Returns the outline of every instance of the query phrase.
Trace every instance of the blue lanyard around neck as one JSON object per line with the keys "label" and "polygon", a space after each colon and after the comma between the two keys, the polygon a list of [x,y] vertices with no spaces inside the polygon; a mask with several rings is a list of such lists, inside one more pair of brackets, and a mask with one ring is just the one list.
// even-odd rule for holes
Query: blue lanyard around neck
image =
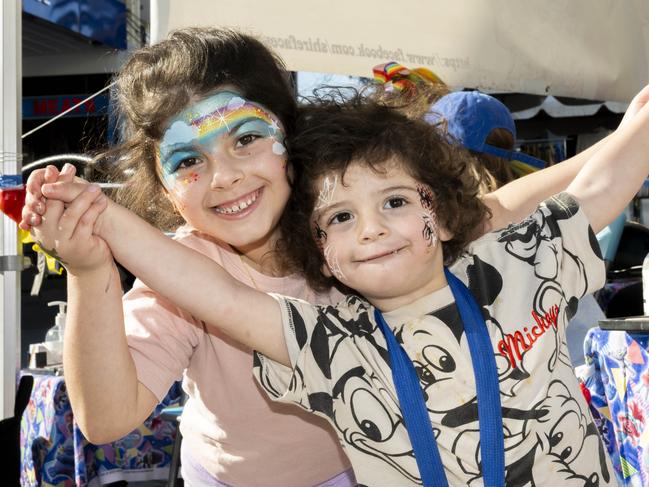
{"label": "blue lanyard around neck", "polygon": [[[505,469],[503,428],[498,373],[491,343],[487,328],[477,303],[468,288],[445,267],[444,272],[455,300],[467,338],[472,361],[477,392],[477,400],[480,434],[480,447],[482,463],[482,474],[485,487],[496,487],[503,486]],[[386,339],[391,362],[392,375],[404,420],[413,449],[424,487],[440,486],[448,487],[448,484],[417,374],[411,360],[397,341],[391,329],[387,324],[379,310],[375,308],[375,318]]]}

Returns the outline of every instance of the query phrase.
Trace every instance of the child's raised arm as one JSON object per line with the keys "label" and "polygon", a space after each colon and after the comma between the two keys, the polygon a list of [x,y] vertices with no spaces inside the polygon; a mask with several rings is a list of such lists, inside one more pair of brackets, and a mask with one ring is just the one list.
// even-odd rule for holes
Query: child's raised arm
{"label": "child's raised arm", "polygon": [[649,103],[649,84],[635,97],[645,103],[634,118],[626,123],[611,136],[607,144],[590,159],[567,189],[569,193],[576,197],[587,216],[594,231],[597,232],[607,225],[622,212],[643,184],[649,173]]}
{"label": "child's raised arm", "polygon": [[79,237],[93,232],[107,243],[115,258],[148,286],[201,320],[216,326],[236,340],[281,363],[288,364],[288,354],[284,343],[280,307],[274,299],[237,281],[211,259],[171,239],[128,210],[107,199],[107,209],[100,215],[91,213],[88,217],[97,194],[87,189],[86,183],[77,181],[43,185],[42,193],[45,197],[69,202],[67,209],[61,214],[59,221],[47,226],[48,230],[41,229],[40,240],[46,245],[56,243],[56,252],[66,264],[71,274],[76,272],[80,263],[76,253],[81,250]]}
{"label": "child's raised arm", "polygon": [[[612,140],[613,134],[585,150],[565,161],[515,180],[493,192],[484,196],[484,201],[491,211],[492,216],[481,231],[477,232],[477,236],[490,230],[504,227],[510,223],[519,221],[533,211],[538,204],[545,199],[557,193],[565,190],[588,161],[605,147]],[[632,100],[619,127],[615,133],[622,131],[635,117],[649,100],[649,90],[645,87]],[[612,168],[617,168],[616,161],[608,159],[602,164],[610,164]]]}
{"label": "child's raised arm", "polygon": [[532,212],[537,207],[539,203],[553,195],[566,189],[589,159],[601,149],[609,140],[611,135],[569,159],[560,163],[517,179],[488,194],[484,195],[483,200],[491,212],[491,217],[486,223],[482,231],[477,233],[477,237],[491,230],[502,228],[511,223],[520,221]]}
{"label": "child's raised arm", "polygon": [[44,183],[56,181],[71,181],[74,177],[74,167],[66,164],[60,174],[53,166],[34,171],[27,182],[26,204],[23,213],[25,227],[38,209],[37,218],[32,233],[41,246],[65,261],[68,268],[67,294],[68,310],[63,359],[68,393],[75,412],[75,418],[87,438],[93,443],[102,444],[122,437],[143,421],[151,412],[158,400],[152,392],[139,383],[125,335],[120,279],[111,254],[103,240],[90,234],[91,222],[97,219],[102,208],[100,192],[85,191],[87,184],[78,184],[77,188],[86,204],[100,200],[93,211],[87,212],[83,224],[73,231],[71,241],[79,246],[71,247],[63,233],[77,227],[61,219],[64,209],[64,202],[42,196],[41,188]]}

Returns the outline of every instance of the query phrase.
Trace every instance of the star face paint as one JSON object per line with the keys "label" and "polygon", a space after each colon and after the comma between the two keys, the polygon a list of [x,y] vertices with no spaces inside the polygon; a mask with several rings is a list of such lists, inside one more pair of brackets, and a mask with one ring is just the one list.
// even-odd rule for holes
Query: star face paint
{"label": "star face paint", "polygon": [[159,153],[162,176],[168,190],[175,189],[181,192],[198,179],[195,175],[184,174],[182,170],[190,166],[192,161],[201,157],[203,153],[216,138],[226,135],[236,139],[246,137],[273,138],[272,150],[273,154],[282,155],[286,152],[284,145],[285,134],[277,118],[261,105],[247,100],[238,94],[230,91],[219,91],[213,95],[190,106],[172,119],[160,142]]}

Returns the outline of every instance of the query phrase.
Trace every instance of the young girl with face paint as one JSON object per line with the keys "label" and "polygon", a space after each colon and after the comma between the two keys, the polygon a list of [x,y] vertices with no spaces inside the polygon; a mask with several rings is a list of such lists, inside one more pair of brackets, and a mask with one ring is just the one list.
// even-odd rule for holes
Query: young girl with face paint
{"label": "young girl with face paint", "polygon": [[[338,292],[315,294],[284,257],[278,225],[291,189],[284,137],[293,130],[296,106],[288,74],[279,60],[254,38],[234,32],[211,29],[185,29],[172,34],[168,40],[135,52],[118,75],[115,93],[125,143],[104,158],[121,161],[116,174],[132,173],[117,198],[159,228],[176,232],[176,240],[216,261],[242,283],[264,291],[279,292],[327,304],[338,299]],[[88,273],[70,271],[64,366],[69,394],[77,422],[90,442],[103,443],[122,437],[142,422],[165,395],[174,381],[181,379],[188,397],[182,416],[182,472],[186,485],[273,486],[356,486],[348,461],[326,422],[290,406],[274,404],[260,391],[251,374],[252,352],[137,281],[123,299],[117,272],[112,268],[100,290],[88,284]],[[49,181],[53,172],[33,174]],[[157,264],[165,269],[164,257]]]}
{"label": "young girl with face paint", "polygon": [[[410,120],[392,110],[366,102],[317,107],[305,111],[291,145],[296,181],[288,209],[299,244],[290,248],[315,288],[324,283],[321,270],[357,291],[334,306],[317,306],[300,299],[262,292],[241,284],[208,258],[164,236],[125,209],[102,198],[97,187],[68,181],[42,186],[42,194],[70,202],[66,210],[60,201],[50,205],[35,233],[46,248],[56,247],[73,276],[83,275],[85,285],[110,293],[111,253],[143,281],[205,323],[256,350],[255,369],[260,384],[269,395],[329,419],[352,462],[358,483],[364,485],[615,485],[614,477],[565,352],[565,324],[578,297],[603,283],[604,269],[592,236],[626,206],[648,174],[649,107],[644,106],[626,127],[613,135],[603,150],[592,158],[566,191],[547,200],[520,222],[470,241],[489,210],[477,196],[477,182],[470,171],[470,156],[422,121]],[[649,100],[649,86],[642,92],[641,106]]]}

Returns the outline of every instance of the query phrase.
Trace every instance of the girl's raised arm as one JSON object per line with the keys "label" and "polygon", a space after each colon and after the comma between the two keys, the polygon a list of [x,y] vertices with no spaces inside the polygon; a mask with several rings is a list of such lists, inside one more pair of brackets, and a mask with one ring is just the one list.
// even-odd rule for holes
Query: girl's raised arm
{"label": "girl's raised arm", "polygon": [[[66,254],[60,258],[69,259],[67,290],[68,310],[63,359],[68,393],[75,412],[75,418],[84,434],[92,443],[101,444],[120,438],[139,425],[151,412],[158,401],[154,394],[139,383],[125,335],[120,278],[105,242],[86,233],[91,227],[60,219],[64,210],[63,201],[42,198],[41,189],[43,183],[55,181],[71,181],[74,175],[74,166],[66,165],[60,175],[54,166],[32,172],[27,184],[28,209],[41,204],[42,220],[38,214],[39,225],[32,229],[34,236],[48,252],[55,253],[59,250]],[[83,198],[92,202],[85,218],[96,219],[105,203],[96,191],[86,193]],[[82,247],[78,253],[66,243],[70,230]],[[83,268],[89,262],[88,257],[92,258],[93,266]],[[85,185],[78,185],[79,192],[86,190]],[[24,214],[29,217],[29,209]]]}

